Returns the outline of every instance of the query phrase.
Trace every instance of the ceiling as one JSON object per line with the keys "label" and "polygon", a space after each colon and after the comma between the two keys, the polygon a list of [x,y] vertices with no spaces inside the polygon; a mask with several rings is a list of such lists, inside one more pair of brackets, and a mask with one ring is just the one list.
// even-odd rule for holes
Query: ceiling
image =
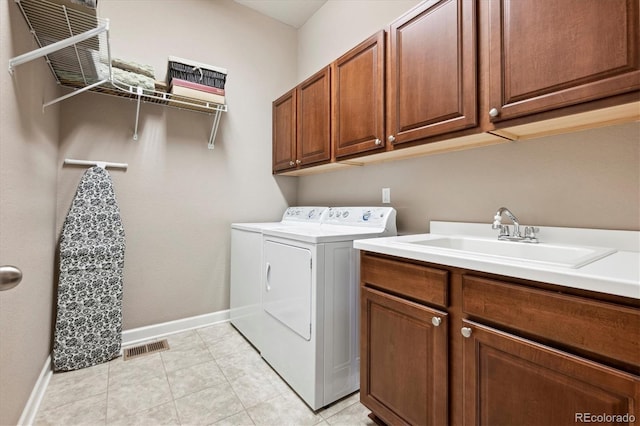
{"label": "ceiling", "polygon": [[236,2],[293,27],[298,28],[302,26],[307,20],[311,16],[321,7],[325,4],[327,0],[233,0]]}

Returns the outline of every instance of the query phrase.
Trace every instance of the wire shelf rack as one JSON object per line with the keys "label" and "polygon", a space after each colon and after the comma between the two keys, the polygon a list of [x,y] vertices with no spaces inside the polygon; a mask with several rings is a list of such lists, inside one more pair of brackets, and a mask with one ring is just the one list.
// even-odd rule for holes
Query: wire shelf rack
{"label": "wire shelf rack", "polygon": [[213,115],[213,126],[209,139],[208,148],[213,149],[216,134],[222,112],[227,112],[227,105],[214,103],[188,97],[175,95],[164,91],[133,86],[114,78],[111,61],[111,52],[109,40],[109,20],[97,16],[94,10],[67,0],[15,0],[39,48],[9,60],[9,72],[13,74],[16,67],[37,58],[44,57],[56,80],[62,86],[70,88],[74,91],[44,103],[43,108],[87,91],[137,100],[135,128],[133,138],[138,139],[138,129],[140,102],[151,103]]}

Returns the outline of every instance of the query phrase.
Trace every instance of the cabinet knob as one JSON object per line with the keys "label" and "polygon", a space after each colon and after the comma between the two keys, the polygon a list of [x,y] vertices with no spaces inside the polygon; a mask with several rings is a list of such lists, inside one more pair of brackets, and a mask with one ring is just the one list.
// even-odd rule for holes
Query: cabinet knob
{"label": "cabinet knob", "polygon": [[491,108],[489,112],[490,117],[494,118],[499,116],[499,112],[498,109],[494,108]]}
{"label": "cabinet knob", "polygon": [[382,142],[380,139],[376,139],[375,141],[375,145],[379,146],[380,144],[381,146]]}
{"label": "cabinet knob", "polygon": [[395,141],[395,137],[393,135],[389,135],[388,138],[387,138],[390,143],[393,143]]}
{"label": "cabinet knob", "polygon": [[461,333],[465,338],[469,338],[470,337],[472,333],[472,329],[468,327],[462,327],[461,329]]}
{"label": "cabinet knob", "polygon": [[294,166],[295,165],[294,161],[290,161],[289,164],[290,166]]}
{"label": "cabinet knob", "polygon": [[296,160],[296,164],[299,165],[302,163],[301,160]]}
{"label": "cabinet knob", "polygon": [[432,317],[432,322],[433,326],[437,327],[441,325],[442,319],[439,317]]}

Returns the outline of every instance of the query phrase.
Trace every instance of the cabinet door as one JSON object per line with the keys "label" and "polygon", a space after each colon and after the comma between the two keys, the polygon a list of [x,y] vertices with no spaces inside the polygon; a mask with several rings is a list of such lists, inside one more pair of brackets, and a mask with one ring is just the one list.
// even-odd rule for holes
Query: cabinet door
{"label": "cabinet door", "polygon": [[640,39],[637,0],[571,0],[553,1],[491,0],[489,12],[490,50],[490,104],[492,120],[497,121],[581,103],[631,91],[640,88]]}
{"label": "cabinet door", "polygon": [[297,127],[297,165],[305,166],[321,162],[329,161],[331,157],[330,150],[330,75],[329,66],[309,78],[298,86]]}
{"label": "cabinet door", "polygon": [[384,73],[385,55],[384,42],[385,38],[384,31],[380,31],[335,61],[332,65],[332,136],[336,158],[348,156],[376,149],[384,148]]}
{"label": "cabinet door", "polygon": [[276,172],[295,168],[296,152],[296,89],[293,89],[272,103],[272,150],[273,172]]}
{"label": "cabinet door", "polygon": [[[600,415],[623,416],[639,418],[640,388],[640,378],[579,357],[465,320],[463,326],[471,330],[471,337],[464,339],[463,351],[464,385],[464,425],[574,425],[589,422],[586,417]],[[629,424],[621,418],[604,420],[599,424]]]}
{"label": "cabinet door", "polygon": [[361,363],[360,398],[362,403],[388,424],[441,425],[447,424],[448,407],[447,332],[447,314],[373,289],[361,287]]}
{"label": "cabinet door", "polygon": [[475,126],[477,122],[476,39],[476,0],[430,0],[390,25],[390,63],[388,85],[389,106],[388,111],[388,126],[389,140],[395,140],[394,144],[400,144]]}

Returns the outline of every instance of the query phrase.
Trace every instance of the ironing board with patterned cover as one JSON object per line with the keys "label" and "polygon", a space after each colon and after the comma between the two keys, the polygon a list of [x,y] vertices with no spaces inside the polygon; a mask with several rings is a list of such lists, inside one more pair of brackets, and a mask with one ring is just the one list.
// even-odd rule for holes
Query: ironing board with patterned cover
{"label": "ironing board with patterned cover", "polygon": [[123,271],[125,244],[124,230],[111,178],[105,169],[97,166],[89,169],[84,173],[63,226],[60,244],[60,267],[53,353],[54,371],[63,371],[80,369],[104,362],[118,356],[121,348]]}

